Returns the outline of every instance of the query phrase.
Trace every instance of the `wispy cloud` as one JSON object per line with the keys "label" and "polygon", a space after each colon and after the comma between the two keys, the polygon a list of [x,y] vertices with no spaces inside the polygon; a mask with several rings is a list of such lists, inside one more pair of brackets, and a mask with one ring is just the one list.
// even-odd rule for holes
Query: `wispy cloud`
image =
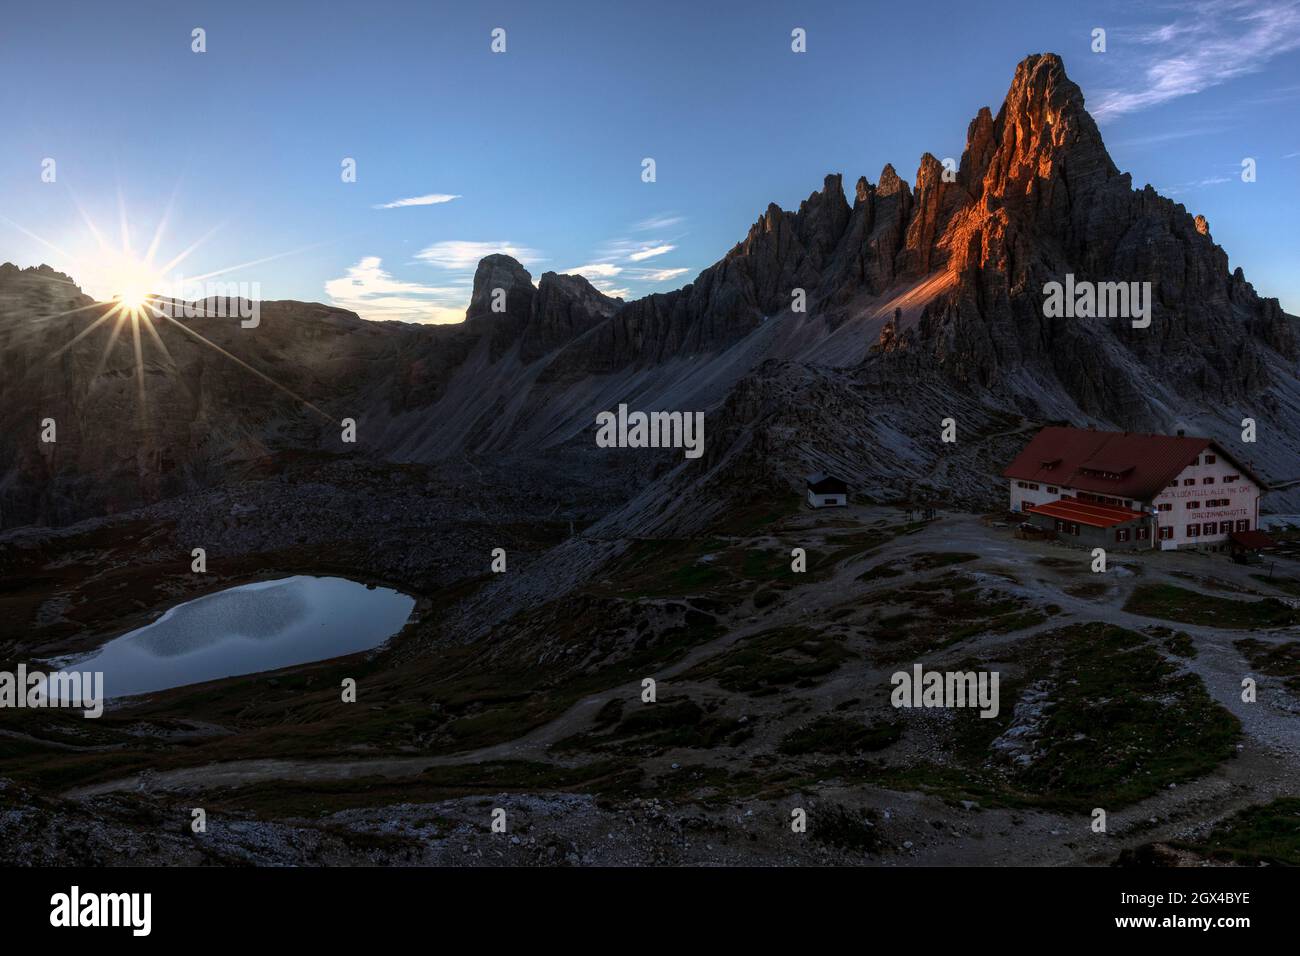
{"label": "wispy cloud", "polygon": [[606,262],[591,263],[563,270],[564,273],[580,275],[590,280],[597,278],[610,278],[618,275],[623,271],[622,267]]}
{"label": "wispy cloud", "polygon": [[655,231],[668,228],[683,223],[685,218],[674,213],[663,213],[647,218],[633,225],[633,231]]}
{"label": "wispy cloud", "polygon": [[540,253],[535,250],[508,242],[488,242],[457,240],[437,242],[416,253],[416,258],[438,267],[450,270],[473,270],[481,258],[495,254],[509,255],[525,266],[543,261]]}
{"label": "wispy cloud", "polygon": [[616,285],[606,280],[589,280],[594,288],[606,295],[614,298],[629,299],[632,294],[630,289]]}
{"label": "wispy cloud", "polygon": [[679,267],[677,268],[669,268],[658,270],[648,270],[637,277],[643,280],[653,282],[661,282],[670,281],[679,277],[689,272],[689,268],[685,267]]}
{"label": "wispy cloud", "polygon": [[1129,88],[1103,91],[1091,112],[1099,119],[1111,119],[1191,95],[1263,69],[1273,58],[1300,48],[1300,0],[1213,0],[1190,5],[1180,19],[1121,38],[1125,41],[1152,48],[1146,68],[1136,72]]}
{"label": "wispy cloud", "polygon": [[1228,175],[1216,174],[1196,180],[1168,186],[1161,187],[1159,190],[1163,195],[1172,196],[1197,190],[1206,187],[1239,181],[1239,175]]}
{"label": "wispy cloud", "polygon": [[649,246],[632,253],[628,257],[631,262],[638,262],[665,254],[674,250],[676,246],[672,244],[661,244],[659,245]]}
{"label": "wispy cloud", "polygon": [[325,284],[325,291],[334,305],[350,310],[367,319],[376,321],[391,320],[410,322],[447,323],[463,321],[469,297],[468,290],[459,286],[432,286],[398,280],[382,268],[380,257],[365,257],[349,268],[345,276],[329,280]]}
{"label": "wispy cloud", "polygon": [[[591,261],[584,265],[564,270],[568,273],[582,275],[596,288],[605,294],[626,299],[631,298],[637,285],[668,282],[689,272],[688,267],[646,268],[636,264],[674,252],[677,247],[670,238],[641,239],[619,238],[610,240],[595,252]],[[664,214],[637,224],[633,229],[657,228],[682,222],[682,217]],[[617,276],[619,283],[632,284],[632,288],[611,281]],[[648,290],[642,287],[637,294],[643,294]]]}
{"label": "wispy cloud", "polygon": [[400,199],[384,204],[374,205],[374,209],[388,209],[408,207],[433,205],[446,203],[462,197],[457,194],[440,194],[436,193]]}
{"label": "wispy cloud", "polygon": [[1114,148],[1129,148],[1136,149],[1163,145],[1170,142],[1196,137],[1210,135],[1219,130],[1209,128],[1199,127],[1187,129],[1177,129],[1119,140],[1112,142],[1108,141],[1107,146]]}

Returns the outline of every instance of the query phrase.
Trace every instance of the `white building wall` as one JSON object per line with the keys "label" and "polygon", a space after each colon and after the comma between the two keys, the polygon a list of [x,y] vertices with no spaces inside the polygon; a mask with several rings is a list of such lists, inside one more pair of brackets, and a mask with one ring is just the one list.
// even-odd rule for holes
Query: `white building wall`
{"label": "white building wall", "polygon": [[1069,492],[1056,486],[1010,479],[1010,509],[1014,512],[1023,512],[1026,505],[1039,505],[1057,500]]}
{"label": "white building wall", "polygon": [[[1154,503],[1158,508],[1163,504],[1171,505],[1169,510],[1160,512],[1157,519],[1160,526],[1173,528],[1173,537],[1159,542],[1162,548],[1218,546],[1226,542],[1230,532],[1221,529],[1225,522],[1232,522],[1232,531],[1242,527],[1239,522],[1248,522],[1242,530],[1256,530],[1258,525],[1260,489],[1235,466],[1212,449],[1198,457],[1199,464],[1190,465],[1179,476],[1176,483],[1163,490]],[[1228,499],[1228,505],[1206,508],[1205,501]],[[1200,525],[1202,533],[1195,537],[1187,535],[1188,525]],[[1204,534],[1204,524],[1213,521],[1215,530],[1210,534]],[[1213,455],[1218,459],[1209,465],[1204,461],[1206,454]],[[1235,482],[1225,483],[1224,478],[1230,475],[1240,476]],[[1214,479],[1212,484],[1205,484],[1206,477]],[[1196,507],[1186,507],[1190,501],[1196,503]]]}
{"label": "white building wall", "polygon": [[810,490],[808,493],[808,498],[812,507],[817,508],[835,506],[846,506],[847,502],[846,495],[842,494],[816,494]]}

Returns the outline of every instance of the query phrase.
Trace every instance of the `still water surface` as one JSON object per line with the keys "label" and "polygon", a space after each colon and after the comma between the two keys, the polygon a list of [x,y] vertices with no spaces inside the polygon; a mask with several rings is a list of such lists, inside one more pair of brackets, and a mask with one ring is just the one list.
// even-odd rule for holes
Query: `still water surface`
{"label": "still water surface", "polygon": [[221,678],[264,671],[351,654],[377,646],[404,627],[415,603],[412,597],[388,588],[369,589],[358,582],[332,577],[298,576],[230,588],[173,607],[155,622],[111,640],[91,656],[66,666],[83,671],[104,671],[104,696],[117,698]]}

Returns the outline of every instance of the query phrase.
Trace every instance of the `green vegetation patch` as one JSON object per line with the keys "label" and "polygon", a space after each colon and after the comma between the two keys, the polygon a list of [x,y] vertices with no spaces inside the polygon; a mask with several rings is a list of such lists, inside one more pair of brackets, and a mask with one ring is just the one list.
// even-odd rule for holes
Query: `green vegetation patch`
{"label": "green vegetation patch", "polygon": [[1096,599],[1104,596],[1110,591],[1110,585],[1103,581],[1096,581],[1070,585],[1064,588],[1064,592],[1073,597],[1089,600]]}
{"label": "green vegetation patch", "polygon": [[808,835],[817,842],[842,849],[866,853],[878,852],[884,847],[885,842],[878,826],[879,814],[873,810],[853,810],[838,804],[823,803],[808,812]]}
{"label": "green vegetation patch", "polygon": [[959,571],[873,595],[873,604],[908,608],[908,610],[885,614],[878,618],[870,635],[874,639],[901,645],[900,655],[916,657],[979,635],[1008,633],[1041,625],[1061,609],[1054,606],[1038,609],[1022,598],[980,586]]}
{"label": "green vegetation patch", "polygon": [[979,555],[961,552],[926,552],[915,555],[911,563],[911,567],[914,572],[923,572],[977,560],[979,559]]}
{"label": "green vegetation patch", "polygon": [[1201,845],[1179,844],[1219,860],[1241,864],[1256,864],[1263,863],[1300,866],[1300,797],[1283,797],[1264,805],[1250,807],[1239,812],[1219,825]]}
{"label": "green vegetation patch", "polygon": [[[894,785],[935,792],[952,800],[969,797],[984,803],[1086,812],[1096,806],[1122,806],[1143,800],[1171,784],[1198,778],[1232,756],[1241,731],[1239,720],[1211,699],[1200,678],[1168,661],[1147,636],[1094,621],[1061,628],[1021,645],[1027,673],[1014,680],[1001,680],[999,716],[982,719],[975,709],[955,709],[949,734],[955,762],[945,765],[920,765],[889,772]],[[1015,708],[1030,687],[1047,688],[1036,714],[1015,716]],[[1018,719],[1022,727],[1019,749],[1006,753],[994,745]],[[1014,759],[1021,754],[1030,756],[1027,764]]]}
{"label": "green vegetation patch", "polygon": [[756,695],[770,694],[785,686],[811,687],[857,654],[844,647],[844,637],[822,634],[804,627],[785,627],[762,632],[743,638],[726,651],[697,665],[684,675],[687,680],[715,680],[722,688]]}
{"label": "green vegetation patch", "polygon": [[1124,607],[1125,611],[1143,616],[1220,628],[1240,629],[1284,627],[1300,623],[1300,613],[1274,598],[1266,598],[1255,602],[1208,596],[1168,584],[1146,584],[1136,588]]}
{"label": "green vegetation patch", "polygon": [[868,723],[839,716],[828,715],[816,719],[786,734],[777,748],[785,755],[799,755],[812,753],[846,755],[882,750],[901,739],[903,731],[903,721],[889,721],[878,723]]}
{"label": "green vegetation patch", "polygon": [[753,796],[762,786],[762,780],[752,771],[731,771],[723,767],[703,764],[685,764],[657,776],[648,787],[657,798],[683,801],[688,800],[707,805],[725,804]]}
{"label": "green vegetation patch", "polygon": [[[750,735],[753,731],[738,719],[714,716],[691,699],[662,703],[635,703],[608,733],[600,734],[584,733],[571,736],[551,745],[555,751],[584,751],[616,750],[620,753],[653,754],[673,747],[707,749],[734,745]],[[620,713],[624,713],[622,702],[618,701]]]}
{"label": "green vegetation patch", "polygon": [[1144,627],[1144,632],[1161,641],[1166,651],[1178,657],[1186,659],[1195,659],[1198,653],[1193,638],[1187,632],[1158,625]]}
{"label": "green vegetation patch", "polygon": [[1290,691],[1300,693],[1300,641],[1290,641],[1276,644],[1263,642],[1255,639],[1243,639],[1234,642],[1234,646],[1243,654],[1254,669],[1268,675],[1286,678],[1285,685]]}
{"label": "green vegetation patch", "polygon": [[1183,631],[1179,631],[1164,641],[1164,645],[1167,650],[1176,656],[1186,659],[1192,659],[1197,657],[1197,649],[1190,635]]}
{"label": "green vegetation patch", "polygon": [[1054,667],[1052,701],[1043,732],[1044,752],[1018,775],[1018,784],[1040,795],[1058,795],[1065,803],[1125,805],[1147,797],[1170,784],[1201,777],[1234,753],[1241,723],[1211,698],[1197,674],[1180,672],[1139,634],[1108,625],[1094,623],[1066,628],[1061,633],[1059,665]]}

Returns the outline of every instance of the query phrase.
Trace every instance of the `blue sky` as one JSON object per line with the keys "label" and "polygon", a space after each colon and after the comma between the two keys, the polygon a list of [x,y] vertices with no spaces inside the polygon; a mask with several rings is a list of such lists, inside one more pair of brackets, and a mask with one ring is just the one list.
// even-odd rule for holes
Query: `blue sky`
{"label": "blue sky", "polygon": [[[154,268],[199,242],[165,279],[220,273],[217,280],[255,284],[260,297],[334,301],[370,317],[444,322],[462,318],[475,262],[485,252],[509,251],[533,271],[581,271],[605,290],[628,298],[682,286],[739,241],[770,200],[793,209],[832,172],[875,180],[886,161],[912,182],[921,153],[959,157],[968,123],[981,106],[999,107],[1017,62],[1030,52],[1056,51],[1083,89],[1117,165],[1209,219],[1213,235],[1261,292],[1300,313],[1296,212],[1300,209],[1300,0],[1224,0],[1215,3],[931,2],[922,8],[859,2],[452,3],[124,2],[9,4],[0,28],[0,105],[6,128],[0,154],[0,261],[54,264],[99,297],[114,294],[125,242],[139,259],[165,218]],[[790,31],[807,29],[808,53],[791,53]],[[492,54],[490,32],[506,29],[506,53]],[[194,27],[206,30],[207,53],[191,52]],[[1106,29],[1107,52],[1090,52],[1095,27]],[[341,182],[341,161],[356,160],[356,183]],[[1256,160],[1257,181],[1241,182],[1241,161]],[[645,156],[655,158],[657,182],[640,179]],[[56,182],[41,182],[45,158],[56,160]],[[456,198],[379,208],[416,197]]]}

